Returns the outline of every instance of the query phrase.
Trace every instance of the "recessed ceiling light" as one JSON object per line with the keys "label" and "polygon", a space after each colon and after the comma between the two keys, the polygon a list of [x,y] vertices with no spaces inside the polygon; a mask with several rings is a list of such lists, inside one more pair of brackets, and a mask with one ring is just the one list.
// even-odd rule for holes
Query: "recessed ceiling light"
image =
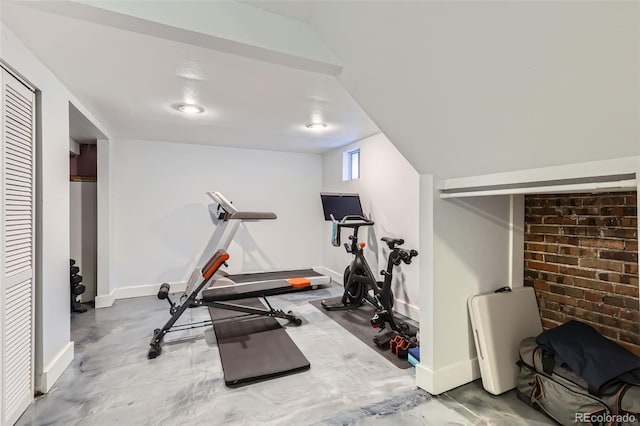
{"label": "recessed ceiling light", "polygon": [[317,122],[319,123],[310,123],[306,125],[306,129],[307,128],[311,130],[321,130],[327,128],[327,124],[325,123],[321,123]]}
{"label": "recessed ceiling light", "polygon": [[198,105],[193,104],[189,104],[181,103],[179,104],[175,104],[173,107],[179,111],[184,113],[191,114],[196,114],[204,112],[204,108]]}

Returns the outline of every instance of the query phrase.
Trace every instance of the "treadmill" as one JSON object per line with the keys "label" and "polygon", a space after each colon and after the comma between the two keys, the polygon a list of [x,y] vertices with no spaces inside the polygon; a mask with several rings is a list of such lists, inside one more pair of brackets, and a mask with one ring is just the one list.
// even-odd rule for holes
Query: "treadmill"
{"label": "treadmill", "polygon": [[[219,271],[213,278],[213,283],[209,289],[203,290],[202,295],[206,298],[209,292],[215,292],[218,298],[222,293],[228,293],[231,300],[235,293],[276,294],[309,289],[316,289],[320,285],[330,284],[331,278],[321,274],[311,269],[300,269],[280,271],[229,275]],[[277,219],[277,215],[272,212],[256,212],[240,211],[225,197],[219,192],[207,192],[214,202],[208,206],[212,215],[217,221],[217,226],[198,263],[200,267],[215,253],[219,250],[227,251],[238,229],[243,222],[252,222]],[[187,289],[191,289],[201,278],[201,268],[198,267],[191,276],[187,284]]]}

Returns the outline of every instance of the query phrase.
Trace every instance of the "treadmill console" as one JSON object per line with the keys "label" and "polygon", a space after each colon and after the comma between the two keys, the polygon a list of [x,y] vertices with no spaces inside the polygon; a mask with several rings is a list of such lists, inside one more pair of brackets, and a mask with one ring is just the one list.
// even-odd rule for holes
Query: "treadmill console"
{"label": "treadmill console", "polygon": [[359,195],[354,193],[320,193],[323,207],[324,215],[325,220],[329,221],[332,220],[331,215],[338,221],[340,221],[346,216],[357,216],[364,217]]}

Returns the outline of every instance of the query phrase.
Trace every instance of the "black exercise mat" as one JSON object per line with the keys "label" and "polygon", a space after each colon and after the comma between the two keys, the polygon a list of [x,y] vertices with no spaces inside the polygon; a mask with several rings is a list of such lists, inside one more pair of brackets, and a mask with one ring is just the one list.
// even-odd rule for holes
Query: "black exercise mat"
{"label": "black exercise mat", "polygon": [[[339,310],[329,311],[323,308],[320,300],[314,300],[309,302],[314,306],[340,325],[350,333],[387,359],[392,363],[399,368],[404,369],[412,367],[407,359],[400,359],[388,349],[384,350],[376,346],[373,340],[376,336],[381,340],[388,339],[394,335],[394,331],[386,329],[382,333],[372,327],[370,322],[375,310],[371,305],[366,304],[359,307],[346,310]],[[329,304],[339,304],[342,296],[324,300]],[[411,327],[412,332],[416,331],[415,327]],[[395,316],[397,321],[397,314]]]}
{"label": "black exercise mat", "polygon": [[[216,320],[232,318],[243,314],[237,312],[214,308],[208,308],[213,321],[226,385],[230,387],[239,386],[259,381],[303,371],[310,369],[310,363],[302,353],[276,319],[269,317],[262,317],[215,324]],[[258,298],[235,300],[231,303],[260,308],[264,307]]]}

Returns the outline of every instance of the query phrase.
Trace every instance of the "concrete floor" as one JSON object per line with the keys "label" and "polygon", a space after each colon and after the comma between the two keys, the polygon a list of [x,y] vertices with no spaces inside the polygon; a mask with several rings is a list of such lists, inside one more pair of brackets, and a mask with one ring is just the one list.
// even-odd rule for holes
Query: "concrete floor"
{"label": "concrete floor", "polygon": [[[312,299],[333,297],[340,294],[340,286],[325,289],[269,298],[274,306],[293,311],[303,319],[303,326],[287,328],[288,333],[312,364],[309,371],[233,389],[225,387],[214,334],[211,327],[191,330],[181,336],[169,334],[161,356],[153,361],[146,358],[151,332],[168,320],[168,304],[153,297],[119,300],[110,308],[72,315],[72,338],[75,342],[75,359],[48,394],[37,399],[19,420],[17,425],[176,425],[181,424],[236,425],[240,424],[337,425],[531,425],[554,424],[551,420],[518,400],[513,391],[498,397],[485,393],[479,380],[435,397],[415,387],[415,369],[400,370],[307,302]],[[186,322],[208,319],[207,309],[200,308],[188,311],[183,317]]]}

